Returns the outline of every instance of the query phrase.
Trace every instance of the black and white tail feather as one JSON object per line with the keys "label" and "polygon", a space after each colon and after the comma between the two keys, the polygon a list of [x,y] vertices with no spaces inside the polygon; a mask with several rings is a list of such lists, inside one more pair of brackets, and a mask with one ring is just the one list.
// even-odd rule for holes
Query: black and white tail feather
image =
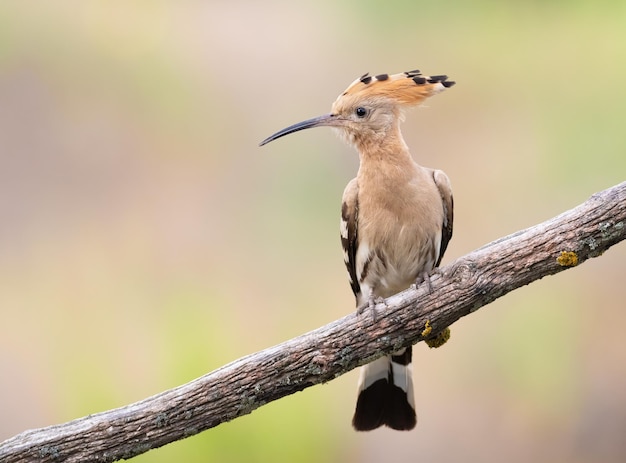
{"label": "black and white tail feather", "polygon": [[384,425],[396,430],[409,430],[414,428],[416,424],[416,418],[411,365],[412,347],[408,347],[392,356],[384,356],[362,367],[359,383],[359,391],[356,408],[352,422],[354,429],[361,431],[372,430]]}

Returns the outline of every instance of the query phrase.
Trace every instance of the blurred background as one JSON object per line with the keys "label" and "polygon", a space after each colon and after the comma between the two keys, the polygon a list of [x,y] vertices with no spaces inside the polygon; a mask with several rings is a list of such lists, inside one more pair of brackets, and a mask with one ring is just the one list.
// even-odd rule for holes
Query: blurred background
{"label": "blurred background", "polygon": [[[455,193],[455,233],[444,264],[497,238],[547,219],[626,179],[626,3],[614,1],[502,2],[350,1],[291,2],[284,0],[59,2],[0,2],[0,441],[27,429],[51,425],[130,403],[194,379],[226,363],[318,327],[354,310],[354,303],[342,260],[338,226],[342,190],[358,169],[358,156],[328,129],[307,130],[258,149],[258,141],[289,124],[327,112],[337,95],[362,73],[395,73],[417,68],[428,74],[448,74],[458,85],[410,113],[402,129],[417,162],[447,171]],[[626,246],[621,243],[599,258],[514,292],[453,325],[451,342],[437,351],[418,344],[414,356],[418,427],[410,433],[353,433],[350,423],[356,396],[357,371],[263,407],[247,416],[133,459],[138,462],[263,461],[622,462],[626,459],[625,264]]]}

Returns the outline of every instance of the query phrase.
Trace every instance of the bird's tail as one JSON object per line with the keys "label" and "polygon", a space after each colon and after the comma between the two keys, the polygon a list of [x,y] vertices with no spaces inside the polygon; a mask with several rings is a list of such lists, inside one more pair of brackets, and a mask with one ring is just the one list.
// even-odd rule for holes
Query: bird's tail
{"label": "bird's tail", "polygon": [[384,356],[362,367],[358,388],[359,392],[355,413],[352,422],[354,428],[359,431],[365,431],[372,430],[384,425],[396,430],[409,430],[414,428],[416,424],[416,418],[411,366],[412,348],[408,347],[390,356]]}

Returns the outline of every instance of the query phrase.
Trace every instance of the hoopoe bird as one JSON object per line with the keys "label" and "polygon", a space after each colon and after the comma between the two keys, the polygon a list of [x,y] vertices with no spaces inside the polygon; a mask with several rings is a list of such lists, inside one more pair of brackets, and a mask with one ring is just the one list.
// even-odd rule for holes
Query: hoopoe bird
{"label": "hoopoe bird", "polygon": [[[449,180],[444,172],[424,167],[414,161],[398,127],[404,118],[403,110],[415,105],[455,84],[444,75],[425,76],[416,70],[393,75],[383,74],[375,76],[366,74],[355,80],[334,102],[330,113],[289,126],[264,140],[260,146],[297,131],[320,126],[334,127],[359,152],[360,166],[356,177],[349,182],[343,194],[340,229],[344,257],[352,290],[356,298],[357,314],[366,309],[375,310],[376,302],[422,282],[430,283],[430,274],[438,266],[452,236],[453,218],[453,199]],[[352,423],[356,431],[372,430],[384,425],[397,430],[411,430],[416,424],[415,404],[411,371],[412,347],[407,347],[362,366],[358,389],[358,399]]]}

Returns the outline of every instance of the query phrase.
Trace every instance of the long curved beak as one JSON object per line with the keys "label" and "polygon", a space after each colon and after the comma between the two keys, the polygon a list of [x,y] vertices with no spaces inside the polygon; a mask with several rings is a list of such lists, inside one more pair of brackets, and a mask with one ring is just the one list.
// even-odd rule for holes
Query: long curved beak
{"label": "long curved beak", "polygon": [[262,141],[258,146],[262,146],[272,141],[284,136],[301,130],[321,126],[335,126],[340,125],[340,119],[335,115],[331,114],[328,114],[306,120],[292,125],[279,131]]}

